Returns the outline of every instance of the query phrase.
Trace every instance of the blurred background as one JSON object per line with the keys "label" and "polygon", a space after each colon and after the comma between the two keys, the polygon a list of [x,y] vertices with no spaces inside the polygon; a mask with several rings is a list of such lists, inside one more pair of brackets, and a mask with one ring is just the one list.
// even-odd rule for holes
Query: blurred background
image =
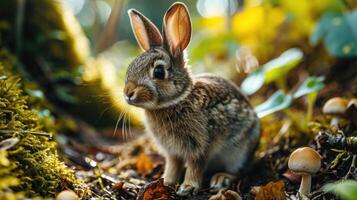
{"label": "blurred background", "polygon": [[[305,0],[298,1],[278,0],[189,0],[183,2],[188,6],[193,22],[193,37],[187,51],[188,59],[194,73],[211,72],[235,81],[239,86],[249,74],[290,48],[297,48],[305,57],[294,66],[294,72],[284,74],[286,81],[277,86],[273,84],[262,89],[253,97],[253,104],[263,101],[278,88],[288,89],[298,85],[309,76],[325,76],[328,82],[335,71],[343,71],[333,80],[344,81],[356,76],[355,63],[355,58],[357,54],[357,40],[353,22],[356,18],[356,2],[352,0],[319,0],[312,2]],[[105,91],[101,94],[110,96],[116,107],[130,115],[141,112],[135,108],[130,108],[125,105],[122,98],[121,89],[125,72],[128,65],[133,58],[139,55],[140,51],[133,35],[127,13],[128,9],[133,8],[137,9],[154,22],[161,31],[163,14],[174,1],[158,0],[154,2],[135,0],[93,0],[89,1],[81,0],[64,0],[65,5],[75,16],[89,41],[87,45],[90,50],[81,48],[81,51],[89,51],[89,55],[93,58],[92,62],[86,62],[82,76],[85,83],[100,79]],[[131,117],[133,124],[139,124],[139,113]],[[107,116],[96,120],[109,122]],[[95,112],[87,116],[97,118]],[[268,83],[275,81],[264,81]],[[105,124],[110,125],[112,121]],[[258,84],[253,81],[253,85]]]}
{"label": "blurred background", "polygon": [[[290,107],[303,108],[309,106],[308,99],[299,97],[320,89],[324,83],[332,83],[327,96],[343,90],[348,92],[347,96],[356,95],[356,81],[357,30],[355,24],[357,20],[356,0],[317,0],[313,2],[306,0],[295,1],[285,0],[185,0],[193,21],[193,36],[187,51],[188,62],[194,73],[210,72],[234,81],[251,100],[254,106],[262,103],[275,94],[279,105],[286,100],[287,104],[269,111],[265,115]],[[130,62],[141,53],[130,26],[127,10],[131,8],[137,9],[150,19],[161,30],[163,14],[174,1],[162,0],[149,1],[139,0],[45,0],[35,1],[18,0],[14,1],[2,1],[0,8],[0,45],[16,58],[14,69],[24,76],[25,90],[28,95],[38,97],[51,106],[41,114],[67,115],[81,121],[77,125],[82,124],[109,136],[116,135],[121,138],[129,132],[142,132],[141,118],[142,110],[129,106],[124,102],[122,93],[126,69]],[[293,105],[290,97],[303,83],[313,89],[309,92],[301,93]],[[322,96],[315,97],[317,107],[321,102]],[[63,122],[76,131],[72,122]],[[310,105],[309,116],[315,108]]]}
{"label": "blurred background", "polygon": [[[140,140],[133,144],[126,143],[144,132],[141,120],[142,110],[126,104],[123,97],[124,78],[128,64],[141,52],[132,32],[127,12],[131,8],[135,8],[149,18],[161,30],[163,15],[174,0],[0,0],[0,141],[11,139],[5,143],[0,143],[0,170],[0,187],[0,192],[25,191],[26,196],[52,196],[62,189],[69,187],[83,195],[87,194],[83,184],[79,184],[77,178],[87,177],[86,182],[94,192],[100,190],[102,195],[114,195],[105,189],[99,178],[111,184],[118,182],[98,174],[96,170],[117,176],[122,175],[131,169],[137,170],[135,177],[144,177],[146,181],[158,178],[162,172],[163,160],[147,140]],[[250,186],[267,183],[283,176],[287,169],[287,154],[300,145],[312,144],[318,131],[328,128],[328,116],[322,114],[323,104],[331,97],[340,96],[348,100],[357,96],[357,0],[347,0],[183,0],[191,14],[193,29],[192,40],[187,49],[187,58],[193,73],[210,72],[234,81],[249,98],[262,121],[262,134],[257,169],[270,163],[270,169],[258,170],[267,173],[254,179],[258,174],[250,175],[254,180],[242,186],[248,196]],[[344,158],[343,162],[335,161],[335,165],[346,169],[352,157],[344,151],[329,153],[325,159]],[[65,158],[66,163],[79,169],[92,169],[92,174],[87,171],[76,171],[76,179],[58,159],[57,147]],[[320,177],[320,183],[340,179],[343,175],[335,174],[324,179]],[[355,134],[353,127],[343,123],[345,133]],[[286,190],[292,193],[297,189],[298,185],[289,183]],[[313,186],[318,190],[322,184]],[[24,195],[16,194],[19,200]],[[160,167],[155,167],[157,159]]]}

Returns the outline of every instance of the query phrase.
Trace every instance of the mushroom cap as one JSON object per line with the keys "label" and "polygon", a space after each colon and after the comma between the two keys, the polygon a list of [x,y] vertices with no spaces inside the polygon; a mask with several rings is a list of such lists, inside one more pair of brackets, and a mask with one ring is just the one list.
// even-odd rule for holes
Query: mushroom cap
{"label": "mushroom cap", "polygon": [[61,192],[56,196],[56,200],[78,200],[79,198],[76,193],[71,190],[65,190]]}
{"label": "mushroom cap", "polygon": [[357,125],[357,98],[352,98],[354,99],[351,99],[348,103],[346,111],[346,115],[356,127]]}
{"label": "mushroom cap", "polygon": [[348,102],[347,106],[347,109],[351,109],[349,108],[353,109],[352,108],[356,109],[357,107],[357,98],[353,98]]}
{"label": "mushroom cap", "polygon": [[324,104],[323,108],[323,112],[324,114],[337,115],[343,115],[345,112],[347,108],[348,101],[347,100],[340,97],[335,97],[330,99]]}
{"label": "mushroom cap", "polygon": [[289,158],[288,165],[289,169],[297,173],[304,173],[313,174],[317,172],[320,169],[321,165],[321,158],[320,154],[313,149],[309,147],[304,147],[296,149],[294,152],[292,152]]}

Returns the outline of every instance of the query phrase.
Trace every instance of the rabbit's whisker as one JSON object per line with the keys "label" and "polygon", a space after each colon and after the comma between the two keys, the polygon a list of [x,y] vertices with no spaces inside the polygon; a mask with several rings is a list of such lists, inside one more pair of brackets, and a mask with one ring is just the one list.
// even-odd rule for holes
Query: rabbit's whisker
{"label": "rabbit's whisker", "polygon": [[112,137],[114,137],[116,134],[116,132],[118,128],[119,123],[122,118],[123,113],[121,112],[118,117],[115,127]]}

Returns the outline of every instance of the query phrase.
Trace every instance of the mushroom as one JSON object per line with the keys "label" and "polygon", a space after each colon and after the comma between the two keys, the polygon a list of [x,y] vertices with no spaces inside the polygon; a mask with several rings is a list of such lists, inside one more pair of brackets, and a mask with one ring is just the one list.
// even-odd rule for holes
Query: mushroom
{"label": "mushroom", "polygon": [[347,100],[340,97],[335,97],[330,99],[324,104],[323,109],[323,113],[332,116],[332,119],[330,123],[331,127],[336,128],[338,128],[338,124],[340,119],[340,117],[344,116],[346,111],[348,102]]}
{"label": "mushroom", "polygon": [[79,198],[76,193],[71,190],[65,190],[61,192],[56,196],[55,200],[56,199],[57,200],[79,200]]}
{"label": "mushroom", "polygon": [[353,125],[357,126],[357,98],[354,98],[350,100],[347,105],[346,114],[347,116],[351,121]]}
{"label": "mushroom", "polygon": [[295,150],[290,156],[288,161],[288,165],[289,169],[296,173],[301,175],[302,177],[299,193],[304,195],[306,196],[310,193],[311,185],[311,175],[314,174],[320,169],[321,165],[321,157],[318,152],[317,152],[313,149],[309,147],[303,147]]}

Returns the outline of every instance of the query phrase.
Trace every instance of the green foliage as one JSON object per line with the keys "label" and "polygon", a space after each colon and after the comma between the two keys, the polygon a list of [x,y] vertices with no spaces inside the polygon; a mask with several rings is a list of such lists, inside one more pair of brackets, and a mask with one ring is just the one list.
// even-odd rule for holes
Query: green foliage
{"label": "green foliage", "polygon": [[357,17],[357,12],[355,9],[354,11],[343,13],[329,12],[323,15],[318,23],[314,32],[310,38],[310,42],[315,45],[322,40],[328,51],[332,55],[336,57],[352,57],[357,56],[357,29],[356,25]]}
{"label": "green foliage", "polygon": [[[0,196],[6,195],[5,191],[10,189],[14,191],[23,191],[27,197],[33,197],[37,196],[48,197],[52,197],[64,187],[69,187],[77,190],[81,189],[81,182],[75,178],[72,171],[66,167],[64,163],[59,160],[56,146],[56,142],[52,140],[51,135],[43,132],[45,128],[41,122],[44,121],[39,117],[39,113],[29,107],[28,102],[28,97],[23,95],[20,86],[20,78],[13,75],[10,70],[14,64],[13,59],[5,50],[0,50],[0,56],[1,60],[0,65],[0,73],[2,77],[0,81],[0,141],[12,139],[18,140],[18,142],[7,149],[0,150],[0,173],[4,173],[5,176],[0,179]],[[3,178],[7,178],[7,180],[2,182]],[[10,164],[7,164],[7,158]]]}
{"label": "green foliage", "polygon": [[230,56],[234,56],[238,47],[235,40],[234,36],[231,34],[219,34],[215,36],[205,37],[202,39],[194,46],[190,52],[190,61],[195,62],[203,59],[209,55],[214,55],[217,57],[224,52],[227,51],[226,53],[230,55]]}
{"label": "green foliage", "polygon": [[324,77],[308,77],[300,86],[293,96],[294,98],[298,98],[305,95],[308,95],[308,108],[306,118],[306,122],[308,122],[311,120],[313,112],[313,107],[315,103],[317,96],[317,92],[321,90],[324,86],[323,79],[324,81]]}
{"label": "green foliage", "polygon": [[293,100],[302,96],[308,95],[308,103],[309,101],[307,116],[307,120],[305,121],[310,121],[312,114],[314,104],[317,96],[317,92],[323,88],[325,83],[323,83],[324,77],[308,77],[299,87],[297,91],[293,95],[289,94],[285,95],[283,91],[280,90],[276,92],[268,99],[263,103],[257,106],[256,106],[255,110],[258,114],[259,118],[287,108],[292,104]]}
{"label": "green foliage", "polygon": [[264,85],[264,73],[262,69],[259,69],[252,73],[242,82],[241,87],[242,92],[248,95],[254,94],[257,91]]}
{"label": "green foliage", "polygon": [[297,66],[301,61],[303,57],[302,51],[296,48],[292,48],[284,52],[278,57],[274,59],[263,65],[261,69],[259,69],[248,76],[243,82],[241,86],[242,91],[246,94],[250,95],[254,93],[260,89],[263,85],[263,83],[269,83],[273,81],[277,81],[278,85],[279,86],[284,84],[284,82],[280,82],[285,79],[285,78],[290,70]]}
{"label": "green foliage", "polygon": [[270,98],[263,103],[254,108],[256,109],[255,110],[260,118],[261,118],[272,113],[288,108],[291,104],[293,99],[292,95],[285,95],[283,91],[279,90],[280,91],[275,92]]}
{"label": "green foliage", "polygon": [[303,57],[303,54],[301,50],[296,48],[292,48],[294,49],[289,49],[282,53],[279,57],[269,61],[269,62],[264,65],[263,70],[264,68],[265,77],[265,81],[268,83],[276,80],[287,75],[287,73],[301,62]]}
{"label": "green foliage", "polygon": [[323,84],[324,77],[308,77],[299,87],[295,93],[293,94],[294,98],[298,98],[305,95],[315,92],[316,92],[320,90],[324,87],[324,82]]}
{"label": "green foliage", "polygon": [[340,197],[344,200],[357,200],[357,181],[353,180],[345,180],[347,181],[342,181],[326,184],[323,188],[324,191],[333,193]]}
{"label": "green foliage", "polygon": [[[83,33],[79,24],[71,12],[64,6],[62,1],[52,0],[21,1],[3,0],[0,6],[0,44],[4,46],[14,54],[19,57],[18,66],[22,66],[22,71],[26,75],[25,79],[30,80],[35,80],[48,87],[43,88],[46,95],[51,95],[63,102],[72,104],[77,102],[73,88],[80,81],[81,75],[81,68],[86,62],[90,53],[88,40]],[[23,12],[19,11],[23,3],[25,8]]]}

